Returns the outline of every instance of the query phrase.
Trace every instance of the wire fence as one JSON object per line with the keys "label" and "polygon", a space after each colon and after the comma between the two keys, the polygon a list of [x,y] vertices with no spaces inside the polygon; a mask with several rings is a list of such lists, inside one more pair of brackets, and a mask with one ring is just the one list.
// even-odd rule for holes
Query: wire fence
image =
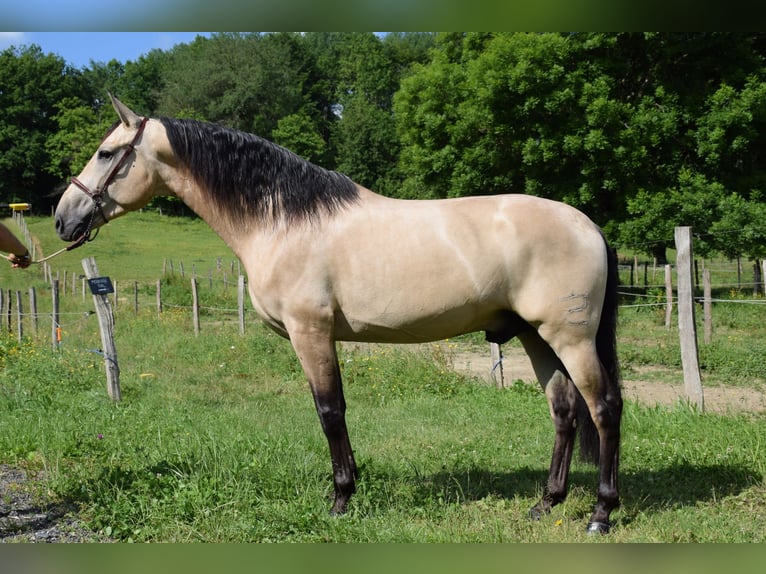
{"label": "wire fence", "polygon": [[[205,320],[219,324],[228,320],[234,321],[246,311],[237,305],[239,297],[236,290],[238,279],[231,275],[240,270],[239,261],[233,260],[225,263],[219,260],[210,263],[206,272],[197,273],[196,264],[186,265],[181,261],[166,260],[157,281],[115,281],[115,292],[111,302],[116,313],[130,313],[137,315],[146,313],[159,314],[163,312],[198,314]],[[86,279],[81,275],[56,273],[50,269],[43,271],[51,285],[41,290],[52,292],[54,283],[58,283],[59,295],[66,304],[56,315],[45,302],[46,294],[49,298],[51,293],[42,293],[40,309],[32,309],[31,304],[16,315],[13,311],[14,292],[0,288],[0,315],[8,330],[13,331],[14,321],[28,321],[37,332],[40,323],[54,321],[56,328],[63,332],[80,330],[94,314],[91,304]],[[635,280],[630,284],[630,269],[634,270],[632,277],[636,277],[635,266],[620,265],[620,308],[660,308],[678,304],[676,291],[668,295],[665,284],[651,283],[638,285]],[[718,305],[766,305],[766,299],[759,295],[762,291],[755,281],[734,283],[726,281],[712,284],[713,293],[733,293],[733,297],[712,296],[708,302]],[[706,268],[717,274],[730,276],[737,271],[721,263],[713,265],[706,262]],[[200,289],[201,299],[196,306],[192,301],[192,279]],[[706,299],[696,294],[694,300],[701,304]],[[745,298],[748,292],[757,293],[751,297]],[[71,310],[79,302],[81,309]],[[190,274],[183,269],[192,269]],[[27,331],[20,328],[19,333]]]}

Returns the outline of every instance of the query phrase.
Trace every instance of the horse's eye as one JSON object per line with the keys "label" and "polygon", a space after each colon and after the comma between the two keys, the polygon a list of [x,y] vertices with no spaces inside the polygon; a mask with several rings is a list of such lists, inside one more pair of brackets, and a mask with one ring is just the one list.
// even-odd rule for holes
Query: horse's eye
{"label": "horse's eye", "polygon": [[100,159],[107,160],[112,158],[113,154],[111,151],[107,150],[99,150],[98,154],[98,158]]}

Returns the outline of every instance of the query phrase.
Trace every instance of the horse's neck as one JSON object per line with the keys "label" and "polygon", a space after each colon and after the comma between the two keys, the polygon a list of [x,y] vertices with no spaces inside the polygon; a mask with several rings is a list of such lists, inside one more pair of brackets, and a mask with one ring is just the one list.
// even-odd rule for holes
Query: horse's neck
{"label": "horse's neck", "polygon": [[176,196],[210,226],[240,260],[244,260],[247,254],[260,246],[267,249],[272,249],[275,239],[284,229],[284,225],[271,222],[261,222],[254,218],[245,217],[239,218],[232,215],[230,211],[218,208],[210,193],[191,179],[187,179],[172,191]]}
{"label": "horse's neck", "polygon": [[240,228],[242,224],[238,224],[232,221],[230,216],[217,208],[209,193],[203,189],[190,178],[177,181],[171,187],[173,194],[210,226],[233,251],[237,252],[240,239],[246,232]]}

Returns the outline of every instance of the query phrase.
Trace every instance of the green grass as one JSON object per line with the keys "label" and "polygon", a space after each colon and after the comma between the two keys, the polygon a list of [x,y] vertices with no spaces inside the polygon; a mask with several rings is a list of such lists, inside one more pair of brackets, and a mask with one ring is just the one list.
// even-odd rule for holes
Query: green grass
{"label": "green grass", "polygon": [[[109,224],[94,243],[61,257],[77,273],[80,258],[95,254],[101,272],[119,280],[145,282],[139,314],[121,302],[116,313],[115,335],[121,370],[122,402],[113,405],[107,397],[97,321],[83,311],[93,308],[90,298],[71,293],[61,299],[65,335],[60,349],[51,349],[48,318],[19,344],[13,333],[0,335],[0,462],[46,472],[41,487],[47,496],[73,506],[90,527],[123,541],[296,542],[702,542],[766,542],[766,417],[762,414],[701,414],[683,406],[648,408],[628,401],[623,421],[621,481],[622,507],[613,513],[615,527],[608,537],[589,537],[583,532],[596,492],[596,468],[574,461],[567,501],[538,523],[525,516],[542,492],[554,436],[543,393],[536,387],[519,382],[502,391],[451,370],[449,356],[416,354],[392,347],[341,353],[351,438],[362,474],[347,516],[330,518],[331,472],[328,451],[308,388],[288,342],[250,322],[243,337],[237,334],[235,318],[225,311],[207,310],[199,338],[191,334],[188,281],[164,276],[163,292],[174,303],[158,318],[152,306],[152,282],[161,277],[163,258],[186,261],[185,252],[204,253],[200,266],[231,255],[216,249],[217,238],[199,222],[169,221],[152,214],[137,214]],[[720,308],[716,342],[700,351],[706,377],[742,386],[761,385],[762,307],[733,306]],[[624,369],[677,363],[677,332],[665,330],[659,310],[627,308],[621,315],[620,350]],[[49,292],[38,270],[0,270],[0,287],[18,289],[35,283],[42,308]],[[200,293],[214,308],[233,308],[237,293],[217,281],[211,289],[202,282]],[[50,219],[29,225],[45,246]],[[134,247],[94,253],[130,236]],[[459,339],[459,345],[477,347],[477,336]]]}
{"label": "green grass", "polygon": [[[705,385],[731,385],[766,390],[766,355],[763,350],[766,339],[766,304],[738,304],[743,298],[738,296],[731,298],[731,303],[724,302],[715,304],[713,311],[714,335],[710,343],[704,343],[702,309],[698,308],[696,312],[698,340],[699,364]],[[664,323],[665,307],[633,308],[627,307],[620,310],[619,337],[619,349],[621,364],[624,371],[628,372],[632,369],[655,366],[672,369],[680,373],[681,365],[677,317],[673,314],[671,328],[666,328]]]}
{"label": "green grass", "polygon": [[[121,333],[123,356],[123,402],[113,406],[106,397],[100,356],[73,350],[55,351],[6,339],[2,346],[3,368],[0,377],[0,460],[48,472],[47,488],[63,501],[77,506],[90,527],[126,541],[277,541],[438,542],[589,541],[583,530],[595,493],[595,468],[574,462],[570,498],[540,523],[527,520],[526,513],[541,493],[553,436],[541,391],[520,383],[502,391],[452,373],[441,379],[432,375],[439,366],[404,351],[390,350],[373,359],[364,354],[344,354],[350,432],[362,473],[348,516],[332,519],[328,514],[331,490],[329,458],[312,403],[289,345],[260,328],[243,338],[226,332],[199,338],[182,337],[177,322],[171,319]],[[766,491],[764,484],[764,417],[703,415],[683,408],[668,410],[628,404],[623,424],[622,508],[614,513],[616,527],[607,541],[763,541],[766,528]],[[160,343],[136,348],[150,330]]]}
{"label": "green grass", "polygon": [[[194,266],[198,275],[206,277],[209,269],[215,269],[219,257],[226,272],[231,272],[231,262],[236,258],[228,247],[202,220],[179,217],[160,216],[152,212],[143,212],[116,219],[101,228],[93,241],[50,260],[50,265],[63,277],[64,272],[82,274],[81,258],[95,257],[100,273],[118,280],[146,282],[160,278],[166,260],[173,261],[175,271],[179,273],[180,263],[184,264],[185,272],[190,275]],[[52,217],[33,216],[25,218],[29,231],[38,241],[44,255],[52,254],[68,244],[57,238]]]}

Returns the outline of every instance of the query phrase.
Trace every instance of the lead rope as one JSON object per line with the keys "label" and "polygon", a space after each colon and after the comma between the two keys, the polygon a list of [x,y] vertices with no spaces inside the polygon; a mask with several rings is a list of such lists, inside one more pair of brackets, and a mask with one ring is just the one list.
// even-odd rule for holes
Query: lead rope
{"label": "lead rope", "polygon": [[[40,259],[37,259],[30,261],[30,264],[40,264],[45,262],[65,252],[73,249],[80,246],[87,241],[88,241],[87,236],[84,235],[79,239],[71,244],[51,254]],[[4,258],[11,262],[15,262],[11,255],[3,255],[3,259]]]}
{"label": "lead rope", "polygon": [[[70,244],[49,255],[42,258],[30,261],[30,264],[38,264],[43,263],[67,251],[70,251],[81,246],[85,243],[94,240],[100,231],[100,227],[96,229],[96,233],[91,237],[92,226],[96,208],[101,209],[100,204],[96,203],[92,213],[86,231],[81,236]],[[13,263],[12,255],[3,255],[4,258]]]}

